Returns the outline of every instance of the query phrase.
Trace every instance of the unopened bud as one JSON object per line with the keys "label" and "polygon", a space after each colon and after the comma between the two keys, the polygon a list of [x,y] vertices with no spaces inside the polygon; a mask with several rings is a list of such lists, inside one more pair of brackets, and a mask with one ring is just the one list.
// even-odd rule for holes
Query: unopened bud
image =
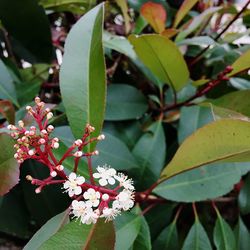
{"label": "unopened bud", "polygon": [[50,171],[50,176],[52,177],[56,177],[57,176],[57,172],[56,171],[52,171],[51,173]]}
{"label": "unopened bud", "polygon": [[35,103],[37,104],[41,102],[40,98],[39,97],[35,97]]}
{"label": "unopened bud", "polygon": [[54,126],[50,125],[47,127],[47,131],[50,132],[52,132],[54,130]]}
{"label": "unopened bud", "polygon": [[56,136],[55,138],[53,138],[54,143],[55,142],[59,142],[59,140]]}
{"label": "unopened bud", "polygon": [[38,143],[41,144],[45,144],[46,140],[42,138],[40,139],[39,139]]}
{"label": "unopened bud", "polygon": [[35,189],[35,193],[37,194],[41,193],[41,188],[39,187]]}
{"label": "unopened bud", "polygon": [[32,107],[30,106],[26,106],[26,110],[30,112],[32,111]]}
{"label": "unopened bud", "polygon": [[88,130],[90,133],[96,130],[95,129],[94,127],[93,127],[89,124],[86,125],[86,126]]}
{"label": "unopened bud", "polygon": [[81,139],[79,139],[75,141],[74,144],[74,145],[78,147],[82,145],[82,143],[83,143]]}
{"label": "unopened bud", "polygon": [[28,153],[28,155],[33,156],[35,154],[34,150],[29,150]]}
{"label": "unopened bud", "polygon": [[37,105],[39,108],[43,108],[45,105],[45,103],[44,102],[41,102],[37,103]]}
{"label": "unopened bud", "polygon": [[99,151],[97,150],[96,149],[93,153],[93,155],[99,155]]}
{"label": "unopened bud", "polygon": [[76,151],[74,154],[75,157],[81,157],[83,155],[82,151]]}
{"label": "unopened bud", "polygon": [[109,200],[109,195],[105,193],[105,194],[102,195],[102,200],[105,201]]}
{"label": "unopened bud", "polygon": [[35,131],[29,131],[29,136],[34,136],[35,135]]}
{"label": "unopened bud", "polygon": [[45,111],[47,113],[49,113],[51,110],[48,108],[46,108]]}
{"label": "unopened bud", "polygon": [[103,134],[102,134],[98,136],[97,139],[98,140],[100,141],[105,139],[105,135]]}
{"label": "unopened bud", "polygon": [[32,131],[36,131],[36,127],[35,126],[31,126],[30,129]]}
{"label": "unopened bud", "polygon": [[59,143],[58,142],[54,142],[53,144],[52,142],[52,148],[56,149],[59,148]]}
{"label": "unopened bud", "polygon": [[17,130],[16,126],[15,126],[11,124],[7,126],[7,129],[12,130]]}
{"label": "unopened bud", "polygon": [[50,112],[47,114],[47,118],[48,120],[52,118],[53,117],[53,113],[51,112]]}
{"label": "unopened bud", "polygon": [[17,162],[20,164],[24,162],[24,160],[23,159],[19,159]]}
{"label": "unopened bud", "polygon": [[24,122],[21,120],[19,120],[18,123],[19,127],[23,128],[24,126]]}
{"label": "unopened bud", "polygon": [[55,168],[59,171],[63,171],[64,170],[64,166],[63,165],[59,165]]}
{"label": "unopened bud", "polygon": [[14,156],[15,160],[16,159],[19,157],[18,153],[15,153]]}
{"label": "unopened bud", "polygon": [[34,179],[29,175],[27,175],[26,178],[26,180],[31,181]]}
{"label": "unopened bud", "polygon": [[31,135],[30,134],[30,131],[25,131],[24,135],[27,136]]}
{"label": "unopened bud", "polygon": [[48,134],[46,130],[41,130],[41,136],[44,136]]}

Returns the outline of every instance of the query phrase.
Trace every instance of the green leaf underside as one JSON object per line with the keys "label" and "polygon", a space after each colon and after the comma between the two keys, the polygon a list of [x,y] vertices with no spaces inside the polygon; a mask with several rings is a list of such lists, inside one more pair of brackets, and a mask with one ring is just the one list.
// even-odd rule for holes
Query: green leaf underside
{"label": "green leaf underside", "polygon": [[97,249],[110,250],[114,249],[115,239],[115,234],[114,227],[112,222],[106,223],[102,220],[99,220],[96,224],[90,225],[86,225],[82,224],[78,221],[74,221],[66,225],[55,234],[38,249],[41,250],[49,250],[53,249],[56,250],[67,249],[76,250],[87,249],[92,250]]}
{"label": "green leaf underside", "polygon": [[213,235],[215,245],[217,249],[224,250],[235,250],[235,238],[232,230],[228,223],[217,213],[218,217],[216,221],[216,222]]}
{"label": "green leaf underside", "polygon": [[15,159],[14,158],[14,148],[13,150],[14,142],[13,140],[9,135],[5,134],[0,134],[0,152],[1,150],[0,159],[0,196],[1,196],[8,192],[11,188],[17,184],[19,180],[19,165]]}
{"label": "green leaf underside", "polygon": [[53,235],[59,231],[63,226],[69,222],[69,211],[65,211],[57,215],[52,218],[38,230],[28,243],[25,246],[23,250],[34,250],[39,249],[39,247]]}
{"label": "green leaf underside", "polygon": [[162,179],[166,179],[185,171],[202,166],[209,163],[218,162],[243,162],[250,161],[250,123],[242,120],[223,119],[211,123],[199,129],[193,134],[187,138],[179,148],[172,160],[162,172]]}
{"label": "green leaf underside", "polygon": [[238,223],[235,228],[234,231],[236,242],[236,249],[239,250],[248,250],[250,245],[250,234],[246,226],[242,220],[240,216],[239,219]]}
{"label": "green leaf underside", "polygon": [[184,242],[184,244],[182,250],[212,250],[211,244],[205,230],[197,218],[195,221],[195,222],[191,228]]}
{"label": "green leaf underside", "polygon": [[246,214],[250,213],[250,175],[248,175],[244,182],[244,186],[241,188],[240,193],[238,197],[238,202],[240,210],[242,214]]}
{"label": "green leaf underside", "polygon": [[73,133],[76,138],[81,138],[83,134],[86,123],[88,123],[96,129],[92,136],[98,135],[100,133],[104,117],[105,97],[106,90],[105,69],[102,42],[103,11],[103,4],[100,4],[83,16],[72,28],[66,40],[65,47],[65,52],[62,65],[60,72],[60,87],[63,101],[68,119]]}
{"label": "green leaf underside", "polygon": [[139,118],[146,112],[147,108],[148,108],[146,99],[141,92],[132,86],[124,84],[113,84],[108,87],[107,102],[105,120],[126,120]]}
{"label": "green leaf underside", "polygon": [[177,91],[181,89],[187,82],[189,78],[189,72],[186,64],[183,57],[178,48],[174,43],[167,38],[160,35],[153,34],[155,35],[144,35],[140,36],[130,35],[129,40],[132,44],[139,58],[159,79],[164,82],[168,84]]}

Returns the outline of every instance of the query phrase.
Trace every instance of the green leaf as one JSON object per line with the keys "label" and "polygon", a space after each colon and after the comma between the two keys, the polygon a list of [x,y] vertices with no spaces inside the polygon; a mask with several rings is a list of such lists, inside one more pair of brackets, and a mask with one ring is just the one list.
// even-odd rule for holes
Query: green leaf
{"label": "green leaf", "polygon": [[188,27],[183,26],[185,27],[184,30],[177,35],[176,40],[178,42],[184,39],[185,38],[197,29],[201,24],[215,13],[222,9],[222,7],[210,7],[204,11],[199,15],[193,18],[193,19],[190,24],[189,23]]}
{"label": "green leaf", "polygon": [[38,230],[28,243],[25,245],[24,250],[35,250],[39,249],[39,247],[53,235],[59,231],[63,226],[69,222],[69,211],[67,210],[57,215],[52,218]]}
{"label": "green leaf", "polygon": [[250,213],[250,175],[248,175],[246,179],[244,181],[244,185],[240,191],[240,193],[238,197],[239,208],[240,208],[241,213],[246,214]]}
{"label": "green leaf", "polygon": [[107,164],[118,170],[122,170],[137,169],[139,166],[136,160],[127,147],[122,141],[115,137],[107,133],[103,133],[105,134],[105,140],[101,141],[97,144],[97,150],[99,151],[99,155],[98,157],[94,157],[92,158],[94,167],[95,166]]}
{"label": "green leaf", "polygon": [[147,187],[158,179],[162,168],[164,164],[166,155],[166,145],[164,132],[161,121],[153,123],[150,127],[148,127],[145,134],[139,139],[132,152],[138,161],[140,167],[137,178],[138,182],[143,184],[143,187]]}
{"label": "green leaf", "polygon": [[189,136],[193,133],[199,128],[213,121],[213,118],[212,113],[210,108],[198,106],[192,106],[190,107],[185,107],[181,108],[180,119],[178,130],[178,142],[181,143]]}
{"label": "green leaf", "polygon": [[66,225],[55,234],[38,249],[41,250],[49,250],[53,249],[54,250],[69,249],[73,250],[88,249],[92,250],[96,249],[109,250],[114,249],[115,240],[115,236],[114,227],[112,222],[106,223],[102,220],[100,220],[95,224],[91,225],[87,225],[81,224],[77,221],[74,221]]}
{"label": "green leaf", "polygon": [[237,74],[250,68],[250,50],[248,50],[242,54],[235,62],[231,65],[233,69],[232,72],[231,72],[226,76],[230,77]]}
{"label": "green leaf", "polygon": [[[17,0],[2,0],[0,3],[0,18],[4,27],[5,27],[10,35],[17,41],[21,44],[22,48],[18,48],[16,45],[16,53],[20,55],[24,60],[31,62],[50,62],[52,58],[53,53],[53,49],[51,41],[51,35],[49,22],[44,10],[41,6],[38,5],[37,1],[31,0],[25,0],[21,1]],[[13,10],[16,10],[14,16],[13,14]]]}
{"label": "green leaf", "polygon": [[213,100],[207,100],[211,103],[217,106],[232,110],[247,116],[250,116],[250,100],[249,96],[250,94],[250,90],[239,90],[241,91],[232,92],[221,97]]}
{"label": "green leaf", "polygon": [[158,249],[165,250],[174,250],[179,249],[179,242],[177,229],[176,225],[176,221],[175,220],[163,230],[157,238],[155,242],[154,241],[153,249],[158,250]]}
{"label": "green leaf", "polygon": [[233,77],[232,76],[229,81],[233,87],[237,89],[242,90],[250,89],[250,81],[243,78]]}
{"label": "green leaf", "polygon": [[153,192],[158,195],[167,199],[180,202],[195,202],[209,199],[213,199],[220,196],[224,195],[228,193],[233,189],[234,185],[240,181],[241,177],[245,172],[250,170],[250,163],[215,163],[213,164],[205,165],[205,166],[182,173],[175,176],[170,179],[163,182],[156,187]]}
{"label": "green leaf", "polygon": [[214,230],[213,237],[216,248],[220,250],[235,250],[236,244],[234,235],[232,230],[229,225],[221,216],[217,210],[217,218]]}
{"label": "green leaf", "polygon": [[138,215],[133,214],[128,212],[121,214],[121,216],[117,217],[115,221],[114,220],[116,235],[115,249],[118,250],[126,250],[130,248],[133,244],[140,231],[141,225],[141,217]]}
{"label": "green leaf", "polygon": [[239,250],[248,250],[250,245],[250,234],[247,228],[241,218],[240,216],[238,222],[238,223],[234,230],[235,237],[236,241],[236,249]]}
{"label": "green leaf", "polygon": [[19,107],[19,105],[17,101],[16,93],[14,84],[10,74],[7,68],[4,63],[0,59],[0,99],[7,99],[11,101],[18,107]]}
{"label": "green leaf", "polygon": [[179,46],[184,45],[190,45],[205,46],[212,45],[216,42],[213,39],[208,36],[199,36],[191,38],[190,38],[182,40],[183,41],[177,42],[178,47]]}
{"label": "green leaf", "polygon": [[140,118],[146,111],[148,107],[146,99],[141,92],[132,86],[124,84],[112,84],[108,87],[107,102],[105,120],[126,120]]}
{"label": "green leaf", "polygon": [[182,250],[212,250],[212,247],[206,232],[202,225],[197,218],[196,220],[195,218],[195,222],[191,228],[184,242],[184,244]]}
{"label": "green leaf", "polygon": [[136,55],[132,46],[129,42],[126,37],[114,35],[105,31],[103,34],[103,44],[105,48],[108,48],[114,50],[127,56],[130,58],[135,60],[137,56]]}
{"label": "green leaf", "polygon": [[184,59],[178,48],[172,41],[167,38],[160,35],[144,35],[140,36],[130,35],[129,40],[132,44],[138,56],[143,63],[162,81],[166,83],[171,85],[177,91],[181,89],[187,82],[189,78],[189,73],[188,68]]}
{"label": "green leaf", "polygon": [[140,231],[133,245],[133,249],[147,250],[151,250],[152,249],[151,245],[150,232],[148,224],[146,220],[142,215],[141,218],[141,226]]}
{"label": "green leaf", "polygon": [[250,123],[242,120],[223,119],[211,123],[199,129],[184,141],[182,145],[180,146],[172,160],[162,172],[162,178],[166,179],[185,171],[193,169],[209,163],[218,162],[241,162],[250,160]]}
{"label": "green leaf", "polygon": [[14,146],[14,142],[12,138],[9,135],[5,134],[0,134],[0,153],[1,151],[0,158],[0,181],[1,179],[0,186],[0,196],[1,196],[7,193],[13,187],[19,182],[19,165],[15,159],[14,158],[14,154],[15,152],[13,146]]}
{"label": "green leaf", "polygon": [[177,27],[180,22],[192,8],[198,1],[199,0],[187,0],[183,1],[183,2],[181,6],[177,12],[175,16],[175,18],[174,22],[173,27]]}
{"label": "green leaf", "polygon": [[106,84],[105,75],[105,69],[102,42],[102,33],[104,4],[100,4],[83,16],[73,27],[69,33],[65,45],[65,52],[60,72],[60,87],[62,95],[63,103],[65,107],[66,113],[68,119],[73,133],[76,138],[81,138],[83,134],[86,123],[88,123],[95,127],[96,130],[93,134],[94,137],[100,133],[104,117]]}

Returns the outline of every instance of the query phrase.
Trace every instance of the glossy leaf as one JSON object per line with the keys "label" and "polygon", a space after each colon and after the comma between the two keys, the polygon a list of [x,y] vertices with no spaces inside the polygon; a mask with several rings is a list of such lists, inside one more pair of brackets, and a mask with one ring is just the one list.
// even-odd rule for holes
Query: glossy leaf
{"label": "glossy leaf", "polygon": [[15,111],[14,107],[10,101],[6,100],[2,100],[1,102],[0,100],[0,112],[6,119],[10,124],[15,124]]}
{"label": "glossy leaf", "polygon": [[189,27],[185,27],[182,32],[181,32],[177,35],[176,40],[178,42],[184,39],[185,38],[197,29],[201,24],[215,13],[219,11],[223,7],[210,7],[204,11],[199,15],[193,18],[193,19],[188,26]]}
{"label": "glossy leaf", "polygon": [[178,25],[181,21],[192,8],[198,1],[199,0],[184,0],[181,6],[177,12],[177,14],[176,14],[174,22],[173,27],[177,27]]}
{"label": "glossy leaf", "polygon": [[96,224],[88,225],[81,224],[77,221],[74,221],[66,225],[55,234],[38,249],[41,250],[48,250],[55,249],[53,250],[69,249],[73,250],[86,249],[98,249],[109,250],[114,248],[115,240],[115,236],[114,227],[112,222],[106,223],[102,220],[99,220]]}
{"label": "glossy leaf", "polygon": [[216,248],[222,250],[235,250],[236,244],[234,235],[232,230],[228,223],[225,221],[217,211],[217,217],[218,215],[216,222],[213,234],[213,237]]}
{"label": "glossy leaf", "polygon": [[239,90],[241,91],[232,92],[223,96],[213,100],[210,100],[208,101],[217,106],[232,110],[247,116],[250,116],[250,90]]}
{"label": "glossy leaf", "polygon": [[241,162],[250,160],[250,123],[242,120],[223,119],[211,123],[199,129],[184,141],[182,145],[180,146],[172,160],[162,172],[162,179],[169,178],[182,172],[205,165],[206,164],[216,162]]}
{"label": "glossy leaf", "polygon": [[240,193],[238,197],[239,208],[240,208],[241,213],[246,214],[250,213],[250,175],[248,175],[246,179],[244,181],[244,185],[240,191]]}
{"label": "glossy leaf", "polygon": [[140,60],[162,81],[172,86],[177,91],[181,89],[187,82],[189,78],[189,72],[185,61],[177,46],[171,41],[167,38],[159,35],[146,35],[138,36],[130,35],[129,39],[133,46]]}
{"label": "glossy leaf", "polygon": [[105,80],[105,69],[102,42],[103,8],[103,4],[100,4],[83,16],[73,27],[69,33],[65,45],[65,52],[60,72],[60,87],[67,117],[73,133],[76,138],[81,138],[86,124],[87,122],[96,128],[93,136],[99,134],[102,126],[104,115],[106,85]]}
{"label": "glossy leaf", "polygon": [[0,134],[0,152],[1,150],[0,159],[0,181],[1,179],[0,186],[0,196],[1,196],[7,193],[13,187],[19,182],[19,165],[14,157],[14,153],[15,153],[13,146],[14,146],[14,142],[12,138],[9,135],[5,134]]}
{"label": "glossy leaf", "polygon": [[228,75],[229,77],[237,74],[250,68],[250,50],[248,50],[242,54],[235,62],[231,65],[233,69]]}
{"label": "glossy leaf", "polygon": [[233,77],[231,77],[229,81],[230,81],[231,85],[237,89],[242,90],[250,89],[250,81],[243,78]]}
{"label": "glossy leaf", "polygon": [[19,106],[16,95],[15,87],[11,76],[7,68],[4,63],[0,60],[0,99],[7,99],[11,101],[17,106],[19,107]]}
{"label": "glossy leaf", "polygon": [[140,231],[135,241],[134,240],[133,249],[147,250],[151,250],[152,249],[151,242],[150,232],[148,224],[146,220],[142,215],[141,218],[141,224]]}
{"label": "glossy leaf", "polygon": [[250,170],[250,163],[213,163],[177,175],[166,181],[161,183],[154,189],[154,193],[169,200],[181,202],[195,202],[215,198],[229,193],[240,180],[242,175],[243,175]]}
{"label": "glossy leaf", "polygon": [[69,211],[67,210],[57,215],[52,218],[38,230],[28,243],[25,245],[24,250],[34,250],[39,249],[40,246],[46,241],[60,230],[63,226],[69,222]]}
{"label": "glossy leaf", "polygon": [[164,30],[167,16],[165,9],[162,5],[157,3],[151,2],[147,2],[141,6],[141,14],[153,28],[156,31],[154,32],[160,33]]}
{"label": "glossy leaf", "polygon": [[143,186],[146,187],[148,186],[158,179],[161,170],[164,164],[166,155],[166,146],[165,137],[161,121],[159,121],[154,123],[148,128],[146,132],[138,141],[133,150],[133,154],[138,161],[140,168],[138,171],[139,172],[137,178],[140,183],[143,183]]}
{"label": "glossy leaf", "polygon": [[114,220],[116,235],[115,249],[118,250],[123,249],[121,250],[126,250],[130,248],[133,244],[140,231],[141,225],[141,218],[137,215],[127,212],[128,213],[123,213],[121,216],[117,217],[115,221]]}
{"label": "glossy leaf", "polygon": [[242,220],[240,216],[238,222],[238,223],[235,228],[234,231],[236,242],[236,249],[239,250],[248,250],[250,245],[250,234],[246,226]]}
{"label": "glossy leaf", "polygon": [[177,42],[178,47],[179,46],[184,45],[190,45],[205,46],[212,45],[216,42],[213,39],[208,36],[196,36],[198,37],[188,38],[183,40],[179,42]]}
{"label": "glossy leaf", "polygon": [[176,225],[176,221],[174,220],[171,224],[166,227],[160,234],[154,243],[153,248],[155,250],[161,249],[164,250],[174,250],[179,249],[179,242],[177,229]]}
{"label": "glossy leaf", "polygon": [[148,107],[146,99],[141,92],[132,86],[124,84],[112,84],[108,87],[107,102],[105,120],[117,120],[115,121],[122,120],[126,120],[140,118],[146,111]]}
{"label": "glossy leaf", "polygon": [[97,157],[93,157],[93,163],[95,166],[107,164],[118,170],[122,170],[137,169],[139,166],[135,158],[131,153],[125,144],[119,139],[107,133],[103,133],[105,134],[105,140],[102,141],[97,144],[97,149],[99,152],[99,156]]}
{"label": "glossy leaf", "polygon": [[[50,62],[52,58],[53,54],[53,50],[51,40],[51,35],[49,23],[48,19],[43,8],[38,5],[37,1],[29,0],[20,1],[18,0],[2,0],[0,3],[0,18],[4,26],[13,38],[19,42],[23,48],[16,49],[16,53],[20,54],[21,57],[27,61],[32,62]],[[13,9],[16,10],[13,16]],[[19,51],[23,51],[21,55]]]}
{"label": "glossy leaf", "polygon": [[198,219],[195,219],[195,221],[188,234],[184,242],[184,244],[182,248],[182,250],[212,250],[212,247],[206,232],[202,225]]}

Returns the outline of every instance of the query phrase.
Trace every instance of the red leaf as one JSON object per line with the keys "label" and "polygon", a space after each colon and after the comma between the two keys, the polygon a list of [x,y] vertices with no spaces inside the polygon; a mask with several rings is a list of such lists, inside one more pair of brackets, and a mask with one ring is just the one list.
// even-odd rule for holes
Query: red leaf
{"label": "red leaf", "polygon": [[164,30],[167,16],[165,9],[162,5],[157,3],[152,2],[148,2],[144,4],[143,4],[141,8],[141,14],[148,22],[153,28],[157,33],[161,33]]}
{"label": "red leaf", "polygon": [[5,134],[0,134],[0,186],[0,196],[2,196],[8,192],[13,187],[19,182],[19,165],[14,158],[14,150],[13,146],[14,144],[13,140],[9,135]]}

